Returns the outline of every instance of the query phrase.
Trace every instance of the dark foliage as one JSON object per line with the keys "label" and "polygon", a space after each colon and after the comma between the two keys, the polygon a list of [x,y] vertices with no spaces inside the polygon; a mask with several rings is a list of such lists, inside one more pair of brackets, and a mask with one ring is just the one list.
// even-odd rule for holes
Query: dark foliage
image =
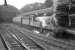
{"label": "dark foliage", "polygon": [[41,9],[46,8],[44,4],[42,3],[32,3],[34,4],[29,4],[23,7],[21,10],[22,13],[27,13],[28,12],[37,10]]}
{"label": "dark foliage", "polygon": [[12,22],[12,19],[18,15],[19,14],[20,14],[19,10],[16,8],[12,6],[8,5],[7,6],[1,5],[0,8],[0,22]]}
{"label": "dark foliage", "polygon": [[53,4],[53,0],[46,0],[45,4],[47,8],[48,7],[51,7]]}

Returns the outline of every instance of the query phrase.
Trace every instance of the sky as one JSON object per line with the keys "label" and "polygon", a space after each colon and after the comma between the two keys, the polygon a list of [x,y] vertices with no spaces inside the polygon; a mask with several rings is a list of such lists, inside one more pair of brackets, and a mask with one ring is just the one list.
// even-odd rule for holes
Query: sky
{"label": "sky", "polygon": [[[20,9],[24,6],[28,4],[34,3],[37,2],[44,3],[46,1],[44,0],[7,0],[7,3],[14,6],[19,9]],[[4,4],[4,0],[0,0],[0,5]]]}

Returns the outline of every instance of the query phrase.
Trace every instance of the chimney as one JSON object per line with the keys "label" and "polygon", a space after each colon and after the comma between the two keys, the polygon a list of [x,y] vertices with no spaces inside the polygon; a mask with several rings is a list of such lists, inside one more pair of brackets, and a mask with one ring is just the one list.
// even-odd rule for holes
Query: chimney
{"label": "chimney", "polygon": [[7,6],[7,2],[8,1],[4,0],[4,6]]}

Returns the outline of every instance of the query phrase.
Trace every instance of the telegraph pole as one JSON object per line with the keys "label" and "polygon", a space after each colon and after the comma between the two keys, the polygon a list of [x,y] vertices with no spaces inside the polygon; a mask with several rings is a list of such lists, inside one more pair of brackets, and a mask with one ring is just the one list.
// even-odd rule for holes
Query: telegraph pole
{"label": "telegraph pole", "polygon": [[4,6],[7,6],[7,2],[8,1],[4,0]]}

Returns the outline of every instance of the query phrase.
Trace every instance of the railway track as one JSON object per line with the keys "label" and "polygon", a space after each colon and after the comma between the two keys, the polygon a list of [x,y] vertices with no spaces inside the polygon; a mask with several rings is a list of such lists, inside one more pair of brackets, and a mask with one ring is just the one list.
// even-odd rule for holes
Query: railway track
{"label": "railway track", "polygon": [[[70,50],[74,50],[75,48],[74,47],[75,47],[75,42],[74,41],[60,40],[59,39],[56,39],[51,37],[50,38],[46,38],[44,36],[37,36],[36,34],[34,35],[34,34],[28,34],[29,32],[27,34],[24,35],[31,36],[30,38],[32,38],[33,39],[32,37],[34,37],[34,40],[38,39],[37,41],[40,41],[40,42],[45,42],[45,44],[46,44],[50,46],[49,44],[52,44],[58,47],[63,49],[67,49],[68,50],[70,49]],[[18,28],[17,30],[19,29],[19,31],[21,31],[22,33],[27,32],[26,29],[22,29],[20,28],[20,29]],[[21,30],[22,30],[22,31]],[[28,35],[27,34],[28,34]]]}
{"label": "railway track", "polygon": [[1,36],[0,34],[0,50],[8,50],[8,49],[5,44],[2,37]]}
{"label": "railway track", "polygon": [[7,50],[26,50],[28,49],[24,48],[25,47],[21,45],[23,44],[18,43],[20,42],[16,40],[18,39],[16,39],[6,31],[4,30],[5,31],[0,31],[1,32],[1,36],[3,39],[7,48]]}
{"label": "railway track", "polygon": [[[74,47],[75,47],[75,41],[67,41],[67,40],[61,40],[61,39],[57,39],[52,37],[46,37],[42,35],[37,35],[37,34],[34,34],[26,29],[28,29],[22,28],[15,25],[15,26],[13,24],[7,24],[7,25],[5,25],[4,29],[6,28],[7,30],[11,30],[9,32],[12,32],[12,34],[15,34],[17,36],[17,38],[19,38],[19,42],[21,38],[22,42],[25,42],[25,40],[27,40],[27,42],[32,41],[31,43],[28,43],[28,44],[31,44],[32,46],[35,46],[35,45],[32,45],[31,43],[35,43],[37,47],[40,46],[39,48],[42,48],[43,49],[44,48],[45,50],[50,50],[51,49],[51,50],[55,50],[56,49],[56,50],[74,50],[75,48]],[[28,41],[27,39],[29,39]],[[35,47],[32,47],[35,48]],[[7,26],[9,26],[7,27]],[[11,29],[11,28],[13,28]],[[23,38],[22,38],[23,37]],[[28,38],[27,37],[28,37]],[[27,44],[27,43],[26,43]],[[37,45],[38,44],[38,45]]]}
{"label": "railway track", "polygon": [[[12,28],[12,29],[9,30],[7,29],[8,33],[11,34],[14,38],[17,39],[17,41],[19,41],[22,44],[22,46],[24,46],[27,50],[45,50],[40,46],[34,42],[34,41],[27,37],[28,36],[22,35],[22,33],[20,31],[18,32]],[[7,27],[2,28],[6,30],[5,28],[7,28]],[[13,29],[14,31],[12,31]],[[8,26],[9,27],[9,26]],[[16,32],[15,31],[16,31]]]}

